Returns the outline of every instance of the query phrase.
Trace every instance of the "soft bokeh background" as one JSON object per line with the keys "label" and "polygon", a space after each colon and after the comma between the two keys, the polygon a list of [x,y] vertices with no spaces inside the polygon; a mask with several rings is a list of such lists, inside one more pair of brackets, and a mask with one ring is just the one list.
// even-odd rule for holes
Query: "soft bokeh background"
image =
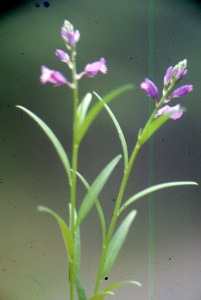
{"label": "soft bokeh background", "polygon": [[[156,83],[161,93],[165,69],[184,59],[188,59],[188,75],[182,80],[182,84],[194,84],[194,91],[173,103],[180,103],[187,108],[187,112],[177,121],[170,120],[155,135],[151,142],[144,145],[139,154],[125,194],[124,200],[144,188],[148,187],[150,182],[154,184],[171,181],[190,180],[201,183],[201,129],[200,116],[201,110],[200,99],[201,59],[201,6],[196,1],[142,0],[129,1],[83,0],[50,0],[47,8],[42,1],[24,1],[20,6],[1,15],[0,22],[0,83],[1,87],[0,112],[0,300],[59,300],[68,299],[67,264],[64,246],[58,226],[52,217],[38,212],[35,207],[40,204],[50,207],[68,221],[69,189],[67,185],[65,173],[52,145],[35,122],[14,106],[18,104],[25,106],[43,119],[54,131],[64,146],[69,156],[71,155],[72,107],[71,91],[63,86],[55,88],[50,84],[43,86],[39,83],[40,68],[42,64],[62,72],[69,78],[70,74],[66,66],[54,54],[56,48],[65,50],[64,44],[60,36],[60,29],[65,18],[81,31],[81,38],[78,44],[77,69],[81,72],[87,63],[95,61],[102,57],[106,58],[108,69],[108,75],[99,74],[95,79],[82,78],[79,88],[80,99],[88,92],[95,91],[102,95],[123,84],[134,83],[137,89],[116,99],[110,106],[120,122],[129,146],[129,154],[135,143],[139,128],[143,127],[149,115],[151,101],[139,87],[140,83],[148,76]],[[137,209],[138,213],[124,245],[117,260],[102,287],[120,280],[139,280],[143,287],[127,286],[116,290],[113,299],[142,299],[201,300],[201,188],[194,186],[188,186],[162,190],[133,204],[129,209]],[[113,125],[106,112],[102,112],[89,131],[80,148],[79,170],[90,183],[106,164],[121,151],[119,140]],[[94,208],[84,222],[82,228],[82,261],[80,275],[88,296],[93,292],[101,246],[101,236],[99,220]],[[108,226],[114,206],[122,171],[122,161],[112,175],[100,198]],[[86,191],[79,182],[78,207]],[[153,237],[149,235],[151,218],[153,218]],[[150,251],[153,242],[153,265],[150,260]],[[126,210],[119,222],[126,216]]]}

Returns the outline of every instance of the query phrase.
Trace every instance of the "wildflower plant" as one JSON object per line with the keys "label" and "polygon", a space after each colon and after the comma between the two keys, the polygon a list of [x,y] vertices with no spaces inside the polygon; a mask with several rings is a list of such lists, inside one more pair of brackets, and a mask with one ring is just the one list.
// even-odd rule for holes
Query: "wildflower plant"
{"label": "wildflower plant", "polygon": [[[122,204],[122,200],[129,176],[137,155],[141,147],[164,123],[170,119],[176,120],[181,118],[185,109],[178,104],[172,106],[166,105],[175,98],[180,97],[193,90],[193,85],[185,85],[178,88],[172,92],[173,88],[187,73],[187,60],[182,61],[173,67],[168,68],[165,75],[163,89],[161,98],[159,98],[157,87],[151,80],[147,78],[141,83],[141,87],[147,95],[155,100],[155,108],[144,127],[139,132],[136,143],[130,156],[129,157],[126,141],[122,130],[116,118],[107,104],[118,96],[133,89],[133,85],[129,84],[116,89],[106,95],[102,98],[97,93],[93,92],[93,96],[97,102],[91,105],[92,99],[92,93],[87,93],[80,102],[79,98],[78,87],[79,80],[84,76],[91,78],[95,77],[99,72],[106,74],[107,70],[106,62],[104,58],[100,58],[99,61],[87,64],[82,73],[77,73],[76,68],[77,47],[80,37],[80,32],[74,29],[73,25],[66,20],[61,30],[61,34],[67,49],[68,54],[62,50],[57,49],[55,53],[62,62],[66,63],[72,74],[72,80],[70,81],[62,74],[58,71],[52,70],[43,65],[41,68],[41,73],[40,80],[42,84],[49,82],[56,86],[65,85],[72,89],[73,99],[73,126],[72,157],[70,161],[66,152],[58,139],[49,127],[37,116],[27,109],[21,106],[17,106],[37,122],[49,138],[54,146],[60,158],[67,175],[70,194],[69,207],[69,222],[64,221],[57,213],[46,207],[42,206],[38,206],[38,211],[50,213],[57,221],[60,227],[66,249],[68,261],[69,299],[75,300],[75,289],[77,293],[78,300],[102,300],[108,295],[113,294],[114,289],[125,284],[134,284],[140,286],[142,285],[136,281],[126,281],[116,282],[101,291],[100,287],[102,279],[106,276],[113,265],[124,242],[130,227],[137,213],[136,210],[131,209],[119,227],[115,229],[118,217],[135,201],[144,196],[157,190],[169,187],[183,185],[197,185],[197,183],[190,181],[185,181],[162,183],[149,187],[144,190],[139,192],[131,197]],[[78,171],[78,161],[79,147],[87,131],[96,117],[102,109],[106,109],[114,124],[117,130],[122,148],[122,154],[115,157],[100,173],[90,186],[87,181]],[[99,216],[102,233],[102,252],[97,273],[96,282],[93,295],[87,296],[79,275],[81,256],[81,245],[80,228],[84,219],[85,219],[93,206],[95,205]],[[114,210],[108,230],[106,228],[104,212],[101,207],[101,203],[98,199],[99,194],[113,171],[120,160],[123,154],[124,166],[122,173],[122,180],[120,185]],[[77,180],[81,180],[86,189],[86,194],[79,208],[77,206],[76,195],[77,187]],[[82,295],[78,292],[82,289]]]}

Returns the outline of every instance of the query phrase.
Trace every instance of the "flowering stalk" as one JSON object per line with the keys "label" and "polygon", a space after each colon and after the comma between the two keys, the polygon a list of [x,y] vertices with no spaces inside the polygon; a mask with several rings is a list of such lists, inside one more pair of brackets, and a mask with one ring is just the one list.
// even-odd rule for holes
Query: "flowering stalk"
{"label": "flowering stalk", "polygon": [[[172,80],[170,84],[172,67],[168,68],[166,75],[164,79],[164,88],[163,95],[158,102],[158,90],[154,83],[148,79],[147,79],[141,84],[141,88],[144,89],[149,96],[155,99],[156,106],[153,112],[147,122],[142,132],[139,136],[136,144],[134,148],[127,166],[124,170],[123,178],[120,187],[114,211],[105,243],[103,246],[103,250],[99,266],[99,268],[94,294],[97,294],[100,286],[101,280],[101,276],[104,265],[105,258],[107,253],[108,246],[111,240],[116,223],[120,213],[120,208],[122,200],[127,183],[128,179],[137,155],[143,143],[141,143],[141,136],[144,132],[148,130],[154,119],[163,114],[168,113],[175,112],[172,118],[176,119],[182,116],[183,111],[177,112],[180,107],[179,104],[172,109],[166,106],[165,109],[159,109],[166,101],[168,95],[174,86],[181,78],[187,71],[183,69],[177,71],[176,65],[174,69],[174,78],[172,74]],[[189,85],[176,89],[170,97],[170,98],[183,96],[186,93],[192,91],[193,87],[190,85]],[[188,63],[185,60],[185,69]]]}
{"label": "flowering stalk", "polygon": [[[145,90],[147,95],[155,100],[155,108],[142,131],[141,129],[129,160],[127,145],[122,131],[114,115],[106,104],[121,93],[132,88],[129,86],[123,87],[111,92],[102,99],[87,112],[91,101],[92,96],[89,92],[79,104],[78,94],[78,81],[85,75],[90,78],[96,76],[99,71],[106,75],[107,71],[106,63],[104,58],[100,58],[100,60],[86,65],[83,71],[78,74],[76,72],[76,45],[80,38],[80,34],[78,30],[74,30],[73,25],[66,20],[61,30],[61,35],[70,54],[70,56],[62,50],[57,49],[55,53],[62,62],[66,63],[72,73],[72,82],[69,82],[60,72],[49,69],[45,66],[41,66],[41,74],[40,79],[42,84],[49,82],[57,86],[66,85],[73,90],[73,131],[72,154],[71,167],[66,153],[59,141],[47,125],[39,118],[31,112],[24,108],[20,107],[27,113],[38,123],[48,136],[55,147],[66,170],[70,187],[70,226],[67,225],[64,220],[55,213],[46,207],[40,206],[38,210],[48,212],[54,216],[58,222],[62,233],[68,257],[69,265],[70,300],[74,300],[74,286],[76,287],[79,299],[88,300],[84,292],[83,299],[79,295],[80,290],[84,291],[81,283],[78,277],[80,262],[80,225],[94,204],[96,205],[102,226],[103,246],[102,253],[97,276],[94,294],[89,300],[102,300],[109,294],[111,294],[113,289],[121,285],[129,283],[140,285],[137,281],[122,282],[118,282],[108,287],[103,291],[99,293],[100,283],[104,276],[112,266],[129,229],[131,223],[136,215],[136,211],[131,211],[113,235],[117,220],[123,210],[134,201],[146,194],[154,191],[160,188],[176,185],[197,184],[193,182],[183,182],[163,184],[149,188],[133,196],[129,199],[121,206],[128,179],[137,155],[141,147],[162,124],[170,118],[176,120],[182,116],[183,112],[179,103],[172,107],[164,105],[173,99],[184,95],[193,89],[193,85],[186,85],[176,89],[171,95],[170,92],[174,86],[187,72],[187,60],[182,61],[174,67],[169,67],[166,72],[164,79],[164,86],[161,99],[158,101],[158,89],[152,81],[146,78],[140,87]],[[84,178],[77,172],[78,166],[78,156],[79,146],[84,135],[92,122],[104,106],[107,109],[117,129],[122,146],[124,158],[124,171],[108,233],[106,229],[104,215],[100,204],[97,198],[106,181],[120,159],[120,155],[113,159],[102,171],[90,187]],[[76,203],[76,197],[77,175],[82,181],[88,190],[77,214]]]}

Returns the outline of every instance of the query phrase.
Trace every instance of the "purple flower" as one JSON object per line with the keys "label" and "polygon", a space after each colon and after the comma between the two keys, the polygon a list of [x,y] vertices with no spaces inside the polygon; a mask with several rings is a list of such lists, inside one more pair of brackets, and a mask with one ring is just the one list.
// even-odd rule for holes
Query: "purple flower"
{"label": "purple flower", "polygon": [[70,69],[72,69],[72,64],[70,60],[70,58],[68,54],[62,50],[57,49],[55,53],[60,59],[62,61],[67,63]]}
{"label": "purple flower", "polygon": [[156,117],[167,114],[173,112],[172,116],[171,114],[170,117],[171,119],[175,120],[181,117],[183,113],[182,109],[181,111],[180,108],[180,104],[178,104],[173,107],[169,107],[171,106],[166,105],[160,109],[158,111],[155,115],[154,118],[158,118]]}
{"label": "purple flower", "polygon": [[103,73],[104,74],[108,73],[107,72],[107,68],[106,65],[105,60],[104,58],[100,58],[100,61],[95,62],[90,64],[87,64],[85,68],[84,73],[85,74],[89,77],[94,77],[98,72],[99,71]]}
{"label": "purple flower", "polygon": [[74,48],[80,37],[80,34],[78,30],[74,31],[73,25],[69,22],[65,20],[64,23],[63,27],[61,29],[61,35],[65,42],[66,42],[68,50],[72,50],[73,47]]}
{"label": "purple flower", "polygon": [[155,99],[159,98],[158,97],[158,92],[157,88],[153,82],[147,78],[146,78],[144,82],[142,83],[141,83],[140,87],[145,90],[146,94],[151,97]]}
{"label": "purple flower", "polygon": [[50,82],[54,84],[56,86],[63,85],[61,84],[66,84],[68,83],[66,79],[60,72],[48,69],[45,65],[41,66],[41,70],[42,74],[41,73],[40,80],[42,84],[44,84],[48,82]]}
{"label": "purple flower", "polygon": [[193,90],[193,86],[191,85],[184,85],[186,86],[182,86],[174,91],[169,98],[181,97],[182,96],[189,92],[191,92]]}
{"label": "purple flower", "polygon": [[164,85],[166,88],[169,84],[172,71],[172,66],[168,68],[165,75],[164,80]]}

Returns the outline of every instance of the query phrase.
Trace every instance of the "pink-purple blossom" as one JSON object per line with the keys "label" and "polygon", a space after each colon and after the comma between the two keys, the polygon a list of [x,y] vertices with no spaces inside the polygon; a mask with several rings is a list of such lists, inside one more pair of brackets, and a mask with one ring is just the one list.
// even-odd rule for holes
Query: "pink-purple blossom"
{"label": "pink-purple blossom", "polygon": [[186,94],[187,93],[192,91],[193,90],[193,86],[191,85],[186,85],[182,86],[174,91],[169,98],[173,98],[180,97]]}
{"label": "pink-purple blossom", "polygon": [[155,118],[159,117],[159,116],[167,114],[172,112],[172,114],[170,116],[171,119],[175,120],[181,117],[183,113],[183,110],[180,109],[180,104],[178,104],[173,107],[169,107],[171,106],[166,105],[157,111],[157,112],[154,117]]}
{"label": "pink-purple blossom", "polygon": [[141,83],[140,87],[145,90],[146,94],[151,97],[155,99],[158,99],[158,91],[156,86],[152,81],[147,78],[146,78],[143,83]]}
{"label": "pink-purple blossom", "polygon": [[60,85],[65,84],[67,83],[67,79],[59,72],[54,70],[50,70],[50,69],[43,65],[42,67],[41,65],[41,73],[40,80],[42,84],[49,82],[53,83],[55,86],[59,86]]}
{"label": "pink-purple blossom", "polygon": [[104,74],[108,73],[107,72],[107,69],[105,60],[104,58],[100,58],[100,60],[96,62],[90,63],[92,64],[87,64],[85,68],[84,73],[85,74],[89,77],[95,77],[95,76],[99,71],[103,73]]}

